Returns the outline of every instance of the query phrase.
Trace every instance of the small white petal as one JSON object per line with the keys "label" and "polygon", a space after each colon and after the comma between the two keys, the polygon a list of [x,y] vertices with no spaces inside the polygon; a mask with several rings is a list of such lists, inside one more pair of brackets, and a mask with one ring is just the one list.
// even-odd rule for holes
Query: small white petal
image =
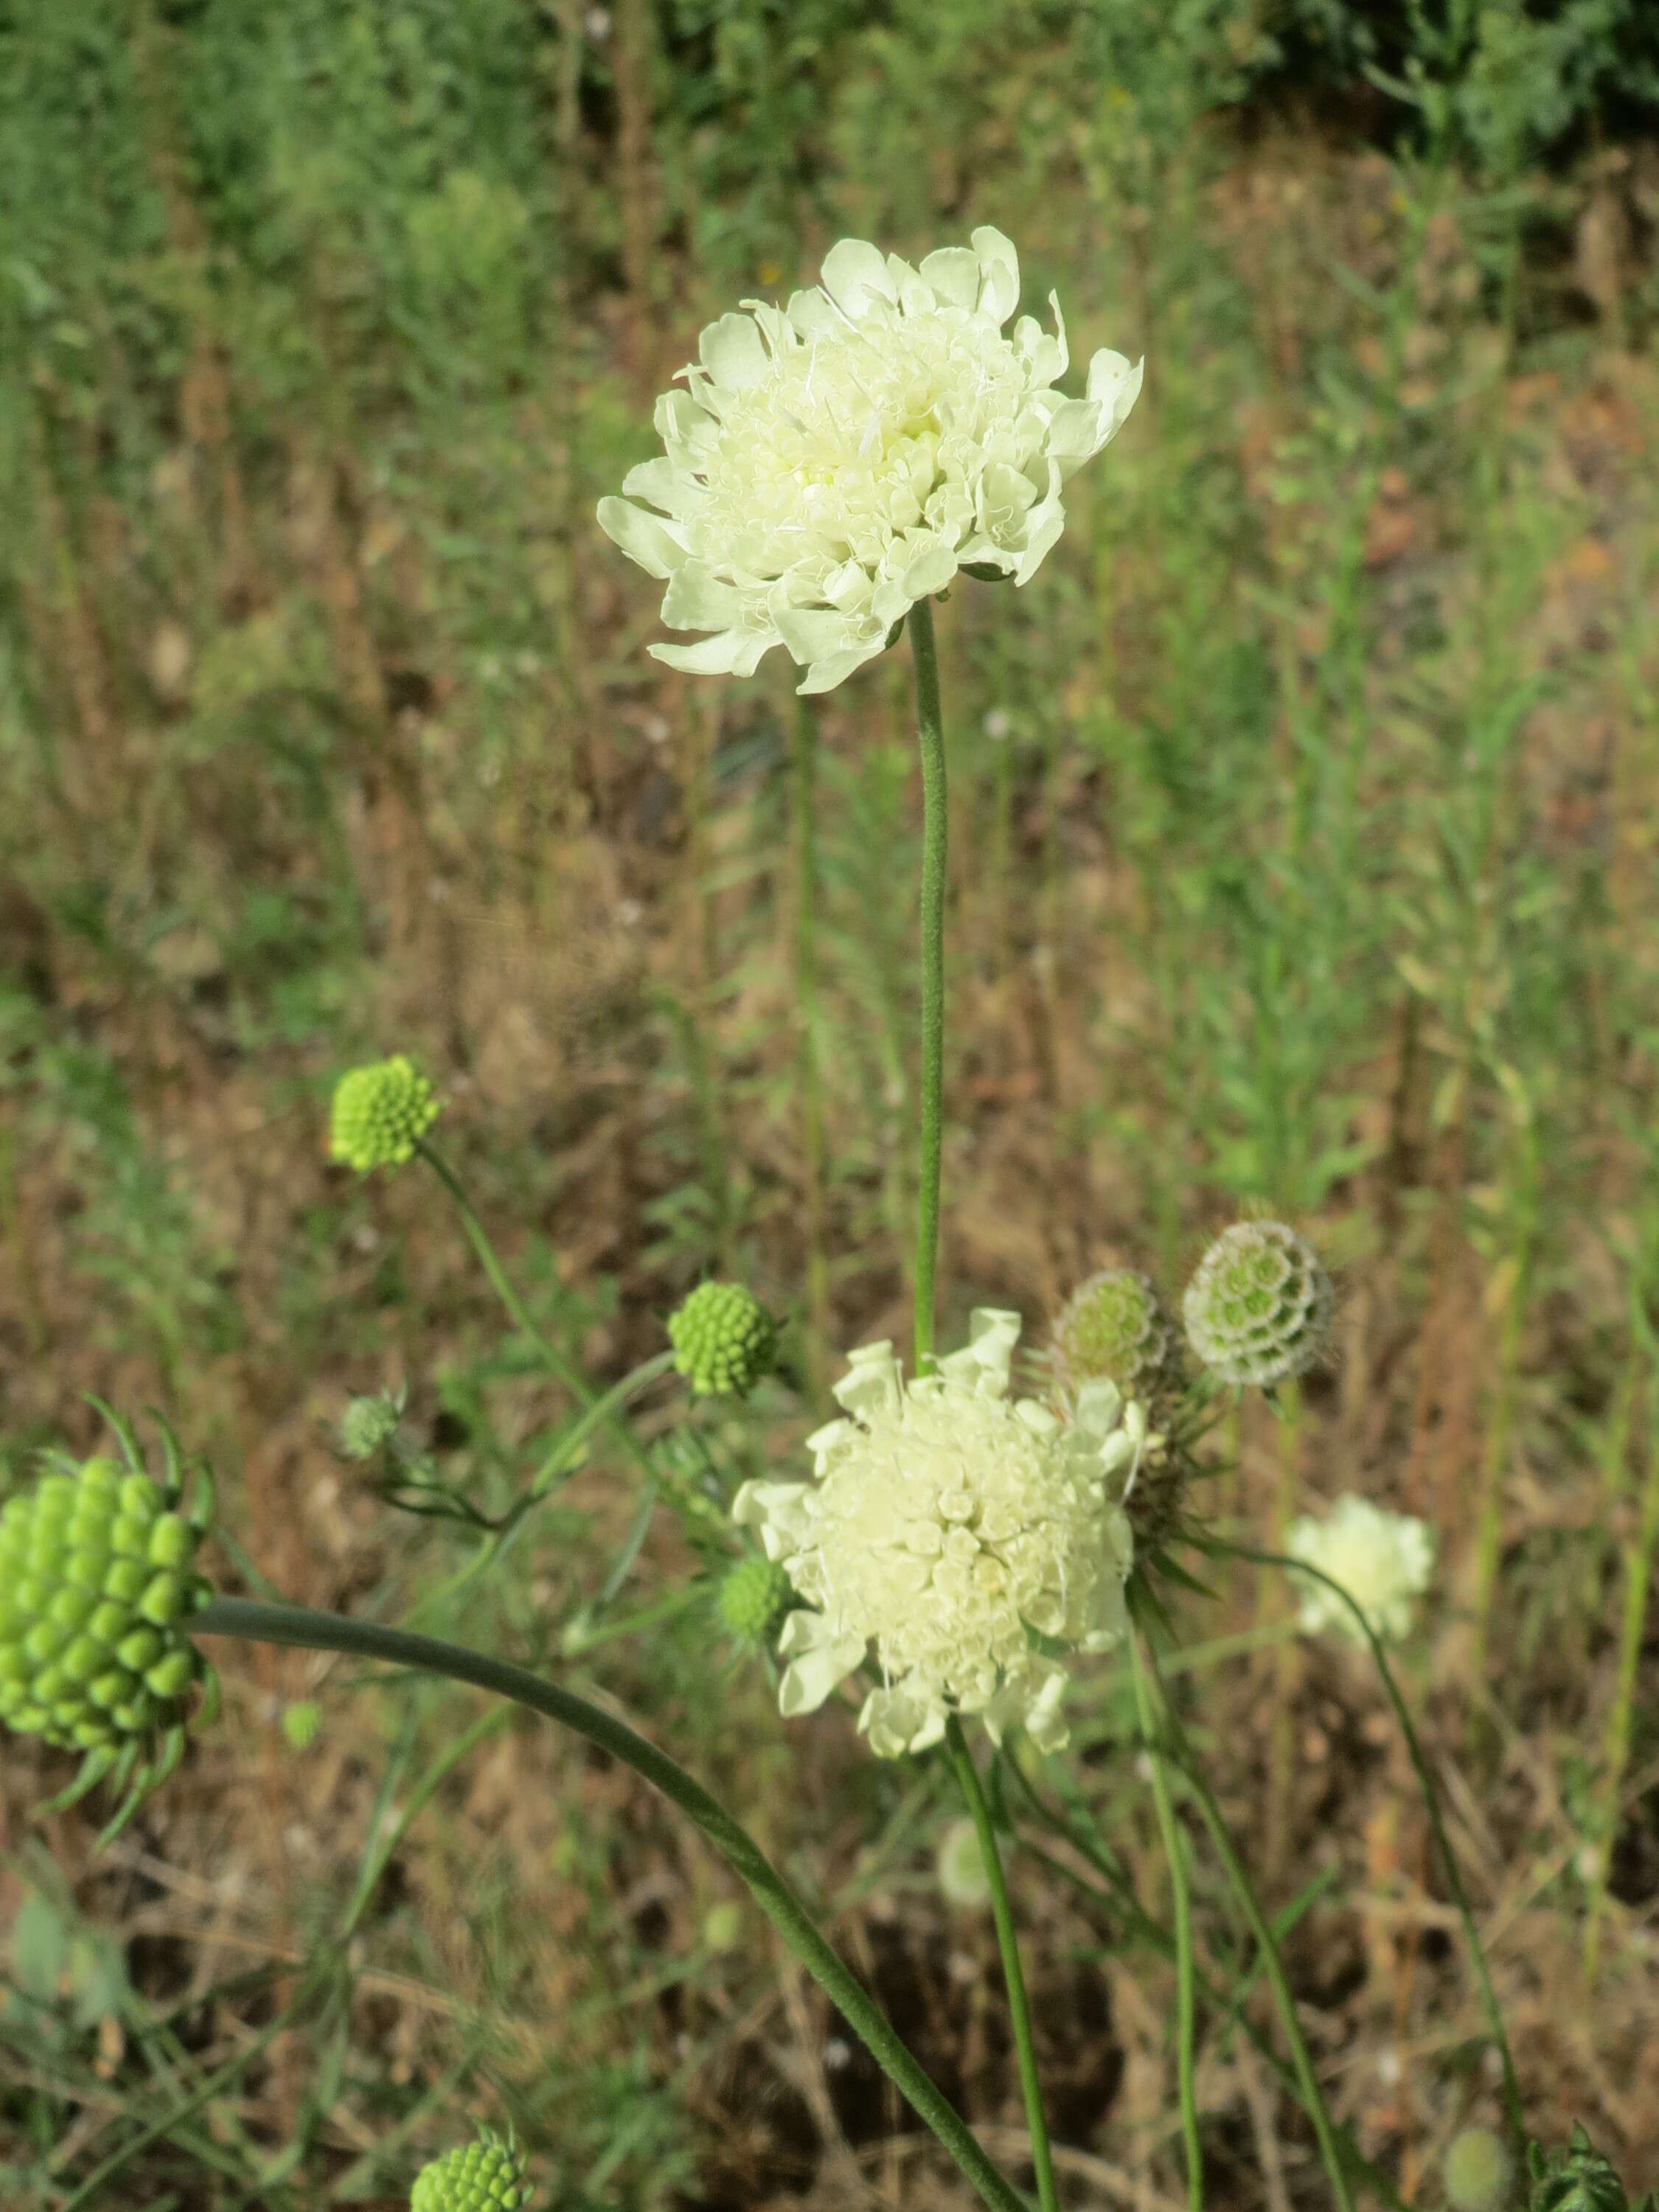
{"label": "small white petal", "polygon": [[857,319],[872,296],[890,301],[896,298],[896,291],[885,258],[877,248],[865,240],[843,238],[830,249],[822,266],[822,288],[851,318]]}
{"label": "small white petal", "polygon": [[981,283],[979,311],[990,315],[999,325],[1006,322],[1018,302],[1019,283],[1018,255],[1010,240],[992,226],[981,226],[971,234],[970,241],[981,269]]}
{"label": "small white petal", "polygon": [[694,674],[737,674],[750,648],[747,633],[734,629],[720,632],[690,645],[653,643],[647,648],[651,656],[673,669]]}
{"label": "small white petal", "polygon": [[622,550],[651,574],[661,580],[669,579],[686,558],[685,548],[666,522],[615,495],[604,497],[598,505],[597,518],[602,529]]}
{"label": "small white petal", "polygon": [[740,392],[759,383],[767,373],[769,358],[753,317],[732,311],[706,327],[701,334],[699,348],[701,362],[711,378],[727,392]]}
{"label": "small white petal", "polygon": [[941,302],[970,312],[976,307],[981,277],[980,257],[969,248],[939,248],[928,254],[920,264],[919,276],[930,285]]}

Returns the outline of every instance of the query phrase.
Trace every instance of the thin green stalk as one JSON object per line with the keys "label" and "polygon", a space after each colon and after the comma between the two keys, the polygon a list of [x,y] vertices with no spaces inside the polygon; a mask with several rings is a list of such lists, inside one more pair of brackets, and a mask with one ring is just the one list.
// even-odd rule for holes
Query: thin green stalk
{"label": "thin green stalk", "polygon": [[820,1933],[805,1908],[745,1831],[685,1770],[611,1713],[550,1681],[494,1657],[433,1638],[305,1608],[217,1597],[191,1619],[191,1636],[221,1636],[308,1650],[348,1653],[468,1683],[568,1728],[641,1776],[683,1811],[738,1875],[791,1951],[825,1991],[879,2065],[935,2136],[986,2204],[1000,2212],[1030,2212],[1020,2196],[994,2166],[964,2123],[903,2045],[865,1990]]}
{"label": "thin green stalk", "polygon": [[942,1141],[942,1081],[944,1034],[944,936],[947,833],[946,765],[939,697],[936,647],[930,600],[924,599],[912,606],[908,619],[917,701],[923,790],[923,841],[921,908],[921,1148],[915,1291],[915,1351],[918,1373],[933,1365]]}
{"label": "thin green stalk", "polygon": [[989,1888],[992,1910],[1004,1972],[1011,2021],[1030,2139],[1032,2160],[1042,2212],[1060,2212],[1028,2002],[1006,1884],[988,1805],[958,1719],[953,1714],[946,1725],[945,1746],[973,1824]]}
{"label": "thin green stalk", "polygon": [[[535,1345],[544,1364],[585,1410],[594,1409],[603,1402],[568,1356],[535,1327],[502,1267],[461,1182],[441,1155],[423,1138],[416,1140],[416,1151],[438,1176],[454,1203],[468,1237],[490,1284],[515,1328]],[[648,1478],[653,1473],[647,1453],[630,1428],[611,1412],[605,1416],[609,1431]]]}
{"label": "thin green stalk", "polygon": [[[1204,2196],[1203,2162],[1195,2082],[1195,1982],[1191,1905],[1182,1841],[1170,1796],[1164,1760],[1155,1754],[1152,1761],[1152,1790],[1170,1873],[1177,1988],[1177,2062],[1179,2100],[1187,2172],[1188,2203],[1192,2212],[1202,2212]],[[1149,1741],[1156,1741],[1155,1715],[1138,1636],[1132,1631],[1127,1638],[1140,1728]]]}
{"label": "thin green stalk", "polygon": [[[1274,1666],[1274,1688],[1270,1732],[1265,1873],[1269,1882],[1276,1885],[1284,1868],[1290,1837],[1289,1813],[1293,1761],[1293,1713],[1300,1654],[1297,1640],[1291,1637],[1278,1648]],[[1282,1384],[1279,1394],[1279,1455],[1271,1541],[1274,1549],[1283,1549],[1295,1507],[1300,1469],[1301,1395],[1299,1382],[1293,1378]],[[1262,1624],[1273,1617],[1272,1601],[1285,1601],[1282,1589],[1269,1589],[1264,1570],[1257,1620]]]}
{"label": "thin green stalk", "polygon": [[1256,1942],[1261,1967],[1267,1978],[1301,2088],[1303,2104],[1313,2124],[1322,2158],[1340,2212],[1355,2212],[1352,2193],[1334,2129],[1303,2031],[1273,1929],[1214,1798],[1197,1765],[1174,1705],[1159,1675],[1156,1655],[1148,1644],[1148,1667],[1158,1690],[1168,1747],[1152,1747],[1155,1764],[1172,1754],[1193,1794],[1229,1881]]}
{"label": "thin green stalk", "polygon": [[1626,1590],[1615,1690],[1607,1720],[1599,1864],[1589,1900],[1584,1938],[1584,1972],[1587,1986],[1593,1984],[1597,1972],[1601,1928],[1621,1789],[1628,1764],[1637,1680],[1659,1534],[1659,1344],[1643,1316],[1650,1360],[1648,1460],[1638,1525],[1625,1547]]}
{"label": "thin green stalk", "polygon": [[1239,1545],[1226,1547],[1243,1559],[1313,1577],[1335,1594],[1349,1612],[1366,1642],[1402,1734],[1423,1798],[1449,1893],[1460,1917],[1487,2020],[1491,2039],[1502,2064],[1506,2120],[1516,2148],[1522,2151],[1528,2137],[1513,2059],[1472,1908],[1445,1827],[1438,1792],[1414,1727],[1382,1645],[1364,1611],[1339,1582],[1306,1562]]}
{"label": "thin green stalk", "polygon": [[817,861],[815,830],[817,723],[812,699],[796,696],[793,787],[795,847],[794,982],[804,1164],[807,1301],[806,1362],[808,1384],[815,1403],[821,1398],[827,1372],[829,1321],[828,1268],[825,1243],[825,1191],[826,1172],[823,1085],[818,1055],[817,923]]}

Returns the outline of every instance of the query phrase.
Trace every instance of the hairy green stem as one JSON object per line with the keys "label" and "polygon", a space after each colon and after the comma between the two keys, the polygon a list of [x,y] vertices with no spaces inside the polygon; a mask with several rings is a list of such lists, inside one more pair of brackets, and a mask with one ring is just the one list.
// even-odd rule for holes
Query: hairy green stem
{"label": "hairy green stem", "polygon": [[1502,2064],[1506,2120],[1516,2151],[1522,2152],[1528,2137],[1512,2055],[1468,1896],[1446,1831],[1438,1792],[1408,1711],[1381,1642],[1363,1609],[1338,1581],[1304,1561],[1235,1544],[1227,1547],[1246,1559],[1310,1577],[1334,1593],[1348,1611],[1364,1638],[1399,1725],[1415,1773],[1448,1886],[1464,1931],[1493,2044]]}
{"label": "hairy green stem", "polygon": [[1334,2129],[1301,2026],[1274,1934],[1213,1796],[1197,1765],[1174,1705],[1158,1672],[1157,1656],[1148,1643],[1147,1665],[1158,1691],[1165,1742],[1152,1746],[1154,1762],[1173,1756],[1193,1794],[1231,1887],[1255,1940],[1261,1966],[1268,1981],[1301,2089],[1303,2104],[1313,2124],[1322,2158],[1340,2212],[1354,2212],[1353,2197]]}
{"label": "hairy green stem", "polygon": [[917,699],[923,793],[923,844],[921,906],[921,1149],[915,1285],[915,1346],[917,1370],[925,1371],[933,1363],[942,1147],[942,1084],[944,1030],[944,935],[947,835],[946,763],[939,698],[937,653],[930,600],[922,599],[911,608],[908,619]]}
{"label": "hairy green stem", "polygon": [[1028,2212],[1028,2208],[896,2033],[872,2000],[818,1930],[799,1900],[742,1826],[693,1777],[620,1719],[579,1696],[508,1662],[437,1639],[301,1607],[218,1597],[191,1619],[191,1633],[347,1654],[422,1671],[476,1686],[563,1725],[640,1774],[684,1813],[741,1878],[792,1953],[824,1990],[847,2021],[988,2205],[998,2212]]}
{"label": "hairy green stem", "polygon": [[1043,2106],[1028,2001],[1006,1884],[989,1808],[958,1719],[953,1714],[946,1725],[945,1748],[975,1828],[989,1890],[994,1920],[1002,1961],[1021,2085],[1028,2119],[1033,2164],[1042,2212],[1059,2212],[1052,2155]]}
{"label": "hairy green stem", "polygon": [[823,1099],[817,1036],[817,857],[815,829],[817,728],[815,703],[810,697],[796,696],[793,786],[795,857],[794,975],[804,1167],[807,1297],[806,1364],[808,1383],[815,1404],[822,1395],[827,1371],[829,1313],[825,1219],[826,1172]]}
{"label": "hairy green stem", "polygon": [[[1170,1791],[1164,1760],[1155,1755],[1151,1762],[1152,1794],[1170,1874],[1177,1990],[1177,2060],[1179,2101],[1187,2172],[1188,2204],[1192,2212],[1202,2212],[1204,2196],[1203,2165],[1195,2082],[1195,1977],[1191,1906],[1182,1842]],[[1128,1640],[1139,1719],[1143,1734],[1152,1741],[1157,1735],[1153,1705],[1137,1634],[1131,1631]]]}

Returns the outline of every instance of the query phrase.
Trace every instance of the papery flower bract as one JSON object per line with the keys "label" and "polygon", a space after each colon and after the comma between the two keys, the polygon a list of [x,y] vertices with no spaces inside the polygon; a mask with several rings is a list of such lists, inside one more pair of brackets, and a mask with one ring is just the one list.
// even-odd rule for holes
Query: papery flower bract
{"label": "papery flower bract", "polygon": [[1067,1425],[1036,1401],[1009,1397],[1011,1360],[1021,1327],[1017,1315],[981,1309],[972,1316],[969,1345],[908,1384],[888,1342],[856,1350],[834,1394],[848,1414],[810,1437],[817,1480],[746,1482],[733,1502],[733,1519],[758,1528],[768,1555],[783,1565],[803,1605],[786,1619],[777,1649],[787,1662],[779,1701],[787,1717],[814,1711],[872,1649],[884,1680],[866,1697],[859,1723],[878,1756],[921,1750],[939,1741],[952,1712],[981,1714],[993,1735],[1019,1723],[1044,1750],[1066,1740],[1059,1710],[1066,1680],[1058,1652],[1107,1650],[1126,1632],[1125,1583],[1133,1560],[1133,1533],[1115,1494],[1131,1472],[1145,1421],[1109,1382],[1085,1385]]}
{"label": "papery flower bract", "polygon": [[963,567],[1029,580],[1063,530],[1062,484],[1121,427],[1140,388],[1142,368],[1105,349],[1092,356],[1082,398],[1052,389],[1069,362],[1057,299],[1052,336],[1028,315],[1003,334],[1020,293],[1017,253],[1007,238],[988,226],[973,232],[971,246],[939,249],[915,267],[861,240],[842,239],[824,258],[821,286],[794,293],[785,309],[754,300],[703,329],[698,361],[681,372],[688,388],[660,396],[653,419],[666,452],[636,467],[598,509],[599,525],[631,559],[667,584],[661,616],[669,627],[710,633],[696,643],[651,646],[658,659],[691,672],[751,675],[763,654],[781,642],[806,672],[801,692],[828,691],[880,651],[914,603],[945,589]]}
{"label": "papery flower bract", "polygon": [[[1434,1565],[1435,1547],[1432,1529],[1419,1519],[1388,1511],[1352,1493],[1340,1498],[1324,1518],[1301,1517],[1291,1524],[1285,1544],[1289,1554],[1328,1575],[1355,1600],[1377,1636],[1385,1640],[1401,1640],[1411,1632],[1417,1600],[1427,1588]],[[1304,1590],[1297,1624],[1304,1633],[1316,1634],[1330,1629],[1362,1645],[1364,1640],[1352,1613],[1329,1589],[1310,1578],[1299,1577]]]}

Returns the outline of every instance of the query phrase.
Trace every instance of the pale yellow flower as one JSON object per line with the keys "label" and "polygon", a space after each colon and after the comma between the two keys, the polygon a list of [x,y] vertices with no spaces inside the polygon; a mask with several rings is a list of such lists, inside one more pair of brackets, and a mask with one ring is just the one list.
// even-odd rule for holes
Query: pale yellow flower
{"label": "pale yellow flower", "polygon": [[972,1316],[969,1346],[940,1362],[935,1372],[907,1383],[887,1342],[857,1350],[834,1393],[848,1414],[812,1435],[816,1482],[750,1481],[734,1500],[733,1519],[757,1528],[769,1557],[782,1564],[804,1605],[786,1619],[777,1649],[787,1662],[779,1702],[786,1716],[812,1711],[872,1652],[884,1680],[865,1699],[859,1723],[878,1756],[921,1750],[940,1739],[951,1712],[981,1715],[994,1735],[1018,1723],[1045,1750],[1063,1744],[1064,1654],[1109,1650],[1127,1631],[1124,1586],[1133,1559],[1133,1534],[1118,1498],[1146,1435],[1144,1415],[1107,1382],[1085,1385],[1067,1425],[1036,1401],[1009,1397],[1011,1358],[1021,1327],[1017,1315],[981,1309]]}
{"label": "pale yellow flower", "polygon": [[[1380,1639],[1403,1639],[1413,1627],[1416,1601],[1430,1584],[1435,1554],[1433,1531],[1420,1519],[1389,1512],[1352,1493],[1340,1498],[1322,1520],[1303,1516],[1287,1532],[1286,1550],[1293,1557],[1322,1571],[1352,1597]],[[1304,1593],[1298,1619],[1300,1630],[1310,1635],[1332,1630],[1358,1644],[1364,1640],[1351,1612],[1324,1583],[1299,1577]]]}
{"label": "pale yellow flower", "polygon": [[786,309],[750,300],[702,331],[699,360],[681,372],[687,387],[659,397],[654,419],[665,453],[635,468],[598,510],[600,526],[632,559],[667,584],[661,616],[669,627],[708,634],[693,645],[653,645],[656,658],[692,672],[752,674],[762,655],[781,642],[805,672],[802,692],[828,691],[880,651],[914,603],[943,590],[969,565],[1027,582],[1062,532],[1062,484],[1117,433],[1140,388],[1142,368],[1105,349],[1092,356],[1082,398],[1054,390],[1069,360],[1056,298],[1053,335],[1026,315],[1003,334],[1020,293],[1017,252],[1002,234],[984,226],[967,247],[940,248],[915,267],[861,240],[842,239],[824,258],[821,285],[793,295]]}

